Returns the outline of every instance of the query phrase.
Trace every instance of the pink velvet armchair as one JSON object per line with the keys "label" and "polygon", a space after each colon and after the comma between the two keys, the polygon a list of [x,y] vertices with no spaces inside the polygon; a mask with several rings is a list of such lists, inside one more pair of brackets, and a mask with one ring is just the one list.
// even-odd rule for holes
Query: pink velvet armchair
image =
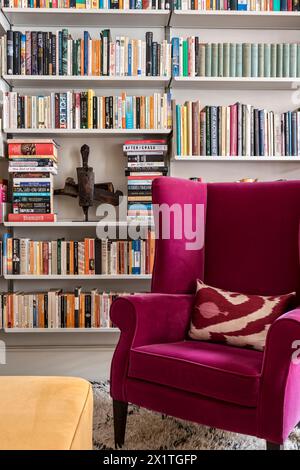
{"label": "pink velvet armchair", "polygon": [[202,279],[209,285],[246,294],[275,295],[296,291],[300,296],[299,239],[300,199],[300,181],[256,183],[216,183],[206,184],[173,178],[159,178],[153,182],[153,203],[158,204],[193,204],[204,204],[206,209],[204,246],[194,250],[187,250],[185,235],[178,241],[172,231],[170,239],[157,239],[151,293],[118,298],[111,307],[111,319],[121,330],[120,339],[114,354],[111,369],[111,392],[114,410],[115,442],[117,447],[124,445],[127,410],[129,402],[161,413],[226,430],[260,437],[266,440],[268,449],[279,449],[300,419],[300,366],[292,358],[296,341],[300,341],[300,308],[287,313],[275,321],[269,329],[264,352],[218,344],[189,340],[187,335],[194,298],[196,279]]}

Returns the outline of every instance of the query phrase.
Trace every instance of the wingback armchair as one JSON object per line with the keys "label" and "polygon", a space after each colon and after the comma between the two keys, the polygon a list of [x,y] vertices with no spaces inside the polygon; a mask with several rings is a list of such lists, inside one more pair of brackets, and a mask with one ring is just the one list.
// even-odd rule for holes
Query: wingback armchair
{"label": "wingback armchair", "polygon": [[292,357],[300,337],[300,307],[279,317],[269,328],[264,352],[208,342],[190,340],[187,335],[189,326],[197,278],[212,286],[246,294],[277,295],[296,291],[300,296],[299,247],[300,181],[253,183],[211,183],[206,185],[198,182],[166,177],[156,179],[153,184],[153,200],[154,204],[205,205],[205,242],[195,250],[186,250],[186,238],[176,239],[172,230],[169,239],[157,239],[151,293],[121,297],[114,302],[111,309],[111,321],[120,328],[121,334],[111,365],[111,393],[114,411],[115,441],[117,447],[124,444],[127,404],[131,403],[165,414],[225,430],[256,436],[266,440],[268,449],[279,449],[300,419],[300,366]]}

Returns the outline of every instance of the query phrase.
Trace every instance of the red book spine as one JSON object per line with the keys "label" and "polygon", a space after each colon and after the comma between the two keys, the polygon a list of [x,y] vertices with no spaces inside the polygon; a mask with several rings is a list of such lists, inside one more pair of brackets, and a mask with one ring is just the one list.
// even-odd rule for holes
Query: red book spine
{"label": "red book spine", "polygon": [[58,8],[58,0],[52,0],[52,8]]}
{"label": "red book spine", "polygon": [[237,156],[237,105],[235,104],[230,106],[230,131],[231,129],[230,136],[230,155],[233,156]]}
{"label": "red book spine", "polygon": [[127,176],[128,180],[152,180],[157,178],[157,176],[149,176],[143,175],[145,176]]}
{"label": "red book spine", "polygon": [[288,11],[292,11],[292,0],[287,0],[287,3]]}
{"label": "red book spine", "polygon": [[[22,155],[35,157],[36,156],[44,156],[55,155],[55,145],[50,143],[36,143],[22,144],[18,143],[14,144],[9,142],[8,147],[8,151],[9,157],[18,156],[22,156]],[[30,149],[27,147],[30,146]]]}
{"label": "red book spine", "polygon": [[60,100],[59,95],[57,92],[55,95],[55,128],[60,128],[60,117],[59,100]]}
{"label": "red book spine", "polygon": [[56,214],[9,214],[8,217],[8,221],[13,222],[54,222],[56,219]]}

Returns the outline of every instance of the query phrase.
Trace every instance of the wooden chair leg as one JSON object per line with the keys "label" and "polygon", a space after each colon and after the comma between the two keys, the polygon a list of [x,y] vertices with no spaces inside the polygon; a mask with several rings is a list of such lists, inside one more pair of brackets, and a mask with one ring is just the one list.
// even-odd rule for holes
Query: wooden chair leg
{"label": "wooden chair leg", "polygon": [[266,450],[284,450],[284,445],[282,444],[277,444],[267,441],[266,442]]}
{"label": "wooden chair leg", "polygon": [[114,426],[115,449],[121,448],[124,445],[126,426],[128,406],[128,403],[122,402],[117,400],[113,400],[113,408]]}

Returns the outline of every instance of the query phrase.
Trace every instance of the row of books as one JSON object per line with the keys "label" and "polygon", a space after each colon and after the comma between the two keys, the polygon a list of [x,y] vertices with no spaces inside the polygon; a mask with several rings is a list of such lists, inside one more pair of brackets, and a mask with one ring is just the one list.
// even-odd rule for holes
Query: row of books
{"label": "row of books", "polygon": [[4,92],[3,121],[4,128],[28,128],[35,129],[39,128],[56,129],[164,129],[171,128],[172,123],[171,102],[171,93],[155,93],[150,96],[127,96],[125,92],[117,96],[96,96],[92,89],[85,92],[73,93],[74,92],[52,93],[48,96],[25,96],[15,92]]}
{"label": "row of books", "polygon": [[0,294],[0,328],[95,328],[109,328],[113,327],[109,315],[111,303],[119,296],[128,295],[125,293],[119,293],[107,292],[100,293],[97,289],[93,289],[89,292],[83,292],[81,287],[76,287],[73,292],[64,292],[59,289],[53,289],[46,292],[27,293],[19,292],[14,293],[10,292]]}
{"label": "row of books", "polygon": [[173,0],[174,9],[185,10],[200,10],[213,11],[220,10],[222,11],[227,10],[250,11],[299,11],[299,0]]}
{"label": "row of books", "polygon": [[[36,139],[8,139],[8,152],[9,166],[8,170],[12,177],[12,214],[21,216],[25,215],[52,215],[54,221],[54,205],[53,196],[54,192],[53,179],[53,175],[57,174],[57,144],[51,139],[46,140]],[[7,220],[10,220],[10,213]]]}
{"label": "row of books", "polygon": [[133,9],[144,10],[170,9],[171,0],[3,0],[3,6],[11,8],[55,8],[98,9],[118,9],[122,10]]}
{"label": "row of books", "polygon": [[299,10],[298,0],[172,0],[81,0],[3,0],[3,6],[7,7],[32,8],[68,8],[91,9],[150,9],[154,10],[159,9],[171,9],[173,4],[173,9],[186,10],[224,10],[255,11],[295,11]]}
{"label": "row of books", "polygon": [[143,220],[153,224],[152,191],[152,183],[155,178],[166,175],[169,170],[165,162],[168,149],[167,142],[162,139],[158,140],[154,139],[148,140],[134,140],[126,141],[123,146],[123,152],[127,160],[127,166],[125,173],[127,180],[128,201],[127,216],[128,220]]}
{"label": "row of books", "polygon": [[228,106],[207,106],[202,109],[199,101],[192,102],[188,101],[183,105],[175,105],[176,133],[175,138],[177,155],[182,156],[196,155],[213,156],[300,156],[300,111],[291,111],[280,113],[255,108],[251,105],[238,103]]}
{"label": "row of books", "polygon": [[131,274],[135,275],[146,274],[151,274],[153,265],[155,241],[153,231],[149,230],[145,239],[114,241],[106,239],[100,239],[86,238],[81,241],[60,239],[49,241],[34,241],[27,238],[13,238],[8,234],[3,235],[3,266],[8,268],[6,274],[21,275],[114,275]]}
{"label": "row of books", "polygon": [[300,77],[300,43],[206,43],[200,42],[200,38],[195,36],[184,39],[178,37],[172,38],[172,76],[194,76],[213,77]]}
{"label": "row of books", "polygon": [[4,73],[12,75],[45,75],[76,76],[162,76],[169,77],[171,73],[171,45],[165,40],[160,43],[153,40],[153,32],[149,31],[145,35],[145,40],[139,39],[134,39],[124,36],[117,36],[113,42],[109,29],[102,30],[98,38],[91,38],[89,31],[84,31],[82,38],[74,40],[67,28],[55,33],[39,31],[28,31],[24,32],[8,30],[6,41],[2,39],[1,44],[4,49],[1,53],[7,57]]}

